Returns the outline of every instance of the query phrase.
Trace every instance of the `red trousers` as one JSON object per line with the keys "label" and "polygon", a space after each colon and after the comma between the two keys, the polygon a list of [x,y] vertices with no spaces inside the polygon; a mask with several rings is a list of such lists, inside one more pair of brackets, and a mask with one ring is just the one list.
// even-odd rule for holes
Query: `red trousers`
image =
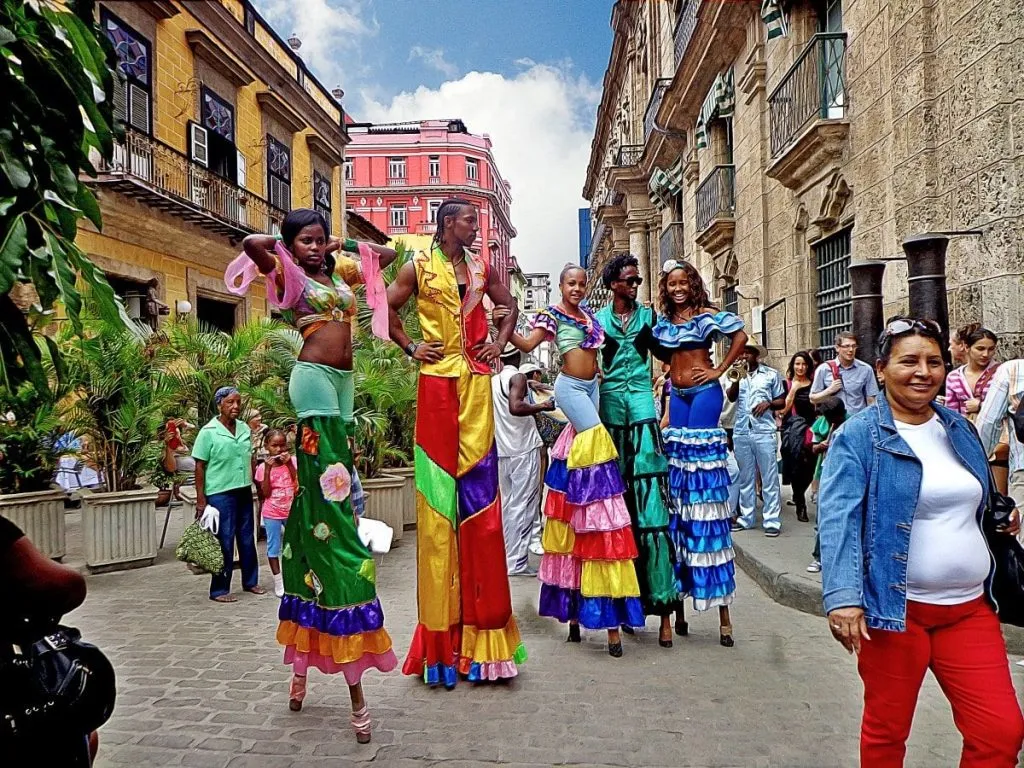
{"label": "red trousers", "polygon": [[906,632],[870,630],[871,641],[863,641],[858,664],[865,691],[860,751],[861,765],[873,768],[898,768],[904,764],[905,748],[924,674],[930,668],[950,702],[955,723],[964,738],[960,768],[1016,768],[1024,736],[1024,720],[1011,680],[1005,646],[997,616],[982,596],[965,604],[946,606],[907,601]]}

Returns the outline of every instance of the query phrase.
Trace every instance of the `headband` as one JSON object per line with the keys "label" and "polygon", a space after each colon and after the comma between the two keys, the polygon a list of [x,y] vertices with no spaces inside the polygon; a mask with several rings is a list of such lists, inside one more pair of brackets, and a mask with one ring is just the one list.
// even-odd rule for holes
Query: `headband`
{"label": "headband", "polygon": [[216,390],[213,399],[215,405],[219,406],[223,400],[232,395],[240,393],[236,387],[230,386],[225,386]]}
{"label": "headband", "polygon": [[662,269],[666,275],[677,269],[681,269],[688,264],[687,262],[674,259],[669,259],[664,262]]}

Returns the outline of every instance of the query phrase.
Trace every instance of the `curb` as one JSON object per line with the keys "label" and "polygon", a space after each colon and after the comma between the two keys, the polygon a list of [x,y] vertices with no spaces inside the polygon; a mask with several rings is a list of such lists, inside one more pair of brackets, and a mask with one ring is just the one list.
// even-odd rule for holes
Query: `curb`
{"label": "curb", "polygon": [[[734,540],[733,545],[736,556],[736,563],[775,602],[787,607],[815,616],[824,616],[822,601],[821,590],[804,580],[793,579],[786,571],[778,572],[749,553]],[[1003,624],[1002,629],[1008,653],[1016,655],[1024,655],[1024,628]]]}

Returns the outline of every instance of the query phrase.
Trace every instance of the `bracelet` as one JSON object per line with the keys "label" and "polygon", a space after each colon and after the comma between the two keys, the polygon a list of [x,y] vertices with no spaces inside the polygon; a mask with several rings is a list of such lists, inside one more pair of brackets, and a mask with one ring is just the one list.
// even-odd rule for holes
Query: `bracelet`
{"label": "bracelet", "polygon": [[418,343],[411,341],[404,349],[405,353],[410,357],[414,356],[416,351],[418,348]]}
{"label": "bracelet", "polygon": [[346,238],[343,243],[342,248],[343,251],[353,253],[357,253],[359,249],[358,246],[358,241],[350,238]]}

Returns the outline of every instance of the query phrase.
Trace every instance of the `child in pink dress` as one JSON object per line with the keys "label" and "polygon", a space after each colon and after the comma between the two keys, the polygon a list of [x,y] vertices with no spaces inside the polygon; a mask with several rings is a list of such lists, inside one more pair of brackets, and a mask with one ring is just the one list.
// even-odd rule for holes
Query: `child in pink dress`
{"label": "child in pink dress", "polygon": [[261,512],[267,535],[267,552],[268,562],[273,575],[275,595],[280,598],[285,594],[280,565],[280,559],[284,529],[297,488],[297,462],[287,451],[287,438],[282,430],[270,429],[265,440],[268,455],[267,460],[258,467],[255,476],[258,492],[262,502]]}

